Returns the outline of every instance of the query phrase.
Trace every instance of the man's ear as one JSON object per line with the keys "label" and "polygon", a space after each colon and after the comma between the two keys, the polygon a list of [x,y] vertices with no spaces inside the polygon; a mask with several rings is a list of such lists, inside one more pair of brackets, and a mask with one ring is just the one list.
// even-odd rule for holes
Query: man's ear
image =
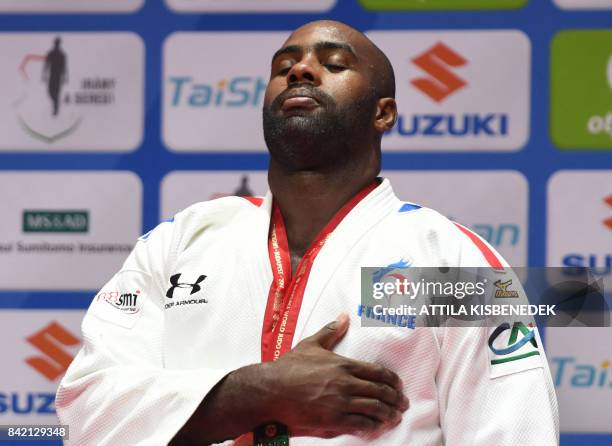
{"label": "man's ear", "polygon": [[378,99],[374,127],[381,133],[391,130],[395,124],[397,119],[397,107],[395,99],[388,97]]}

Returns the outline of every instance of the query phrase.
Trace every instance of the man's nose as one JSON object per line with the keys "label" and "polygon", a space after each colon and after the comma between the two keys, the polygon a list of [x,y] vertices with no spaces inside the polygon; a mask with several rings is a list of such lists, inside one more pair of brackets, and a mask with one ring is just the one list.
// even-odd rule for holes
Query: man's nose
{"label": "man's nose", "polygon": [[306,58],[294,64],[291,68],[287,74],[287,80],[289,84],[294,83],[305,82],[309,82],[313,84],[318,83],[318,72],[314,62],[310,58]]}

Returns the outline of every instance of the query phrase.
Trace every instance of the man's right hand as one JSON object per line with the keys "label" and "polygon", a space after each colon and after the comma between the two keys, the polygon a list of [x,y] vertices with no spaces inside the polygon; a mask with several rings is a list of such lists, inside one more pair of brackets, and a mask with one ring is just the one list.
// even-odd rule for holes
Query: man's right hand
{"label": "man's right hand", "polygon": [[324,431],[330,435],[375,430],[385,423],[392,425],[399,423],[402,414],[408,407],[408,400],[403,396],[401,379],[392,371],[380,365],[351,359],[336,354],[331,351],[347,332],[350,318],[344,313],[335,321],[325,326],[317,333],[303,340],[292,350],[274,362],[262,364],[262,380],[269,389],[263,411],[270,414],[270,421],[279,421],[289,426],[291,431]]}
{"label": "man's right hand", "polygon": [[317,333],[301,341],[296,347],[276,361],[246,366],[231,372],[212,389],[192,416],[174,438],[171,445],[208,444],[235,438],[266,422],[279,422],[289,426],[290,434],[330,437],[345,434],[376,430],[384,425],[392,426],[400,422],[402,413],[408,408],[408,401],[403,394],[401,380],[394,372],[380,365],[351,359],[336,354],[331,351],[345,335],[348,329],[349,319],[344,313],[335,321],[325,326]]}

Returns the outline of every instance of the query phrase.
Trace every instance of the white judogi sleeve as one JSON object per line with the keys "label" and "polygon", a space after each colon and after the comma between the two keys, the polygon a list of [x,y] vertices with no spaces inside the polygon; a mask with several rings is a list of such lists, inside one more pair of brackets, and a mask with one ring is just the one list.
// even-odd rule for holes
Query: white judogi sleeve
{"label": "white judogi sleeve", "polygon": [[171,370],[164,367],[163,345],[164,327],[164,297],[163,279],[165,267],[172,255],[171,248],[174,222],[161,223],[153,232],[141,238],[119,272],[108,282],[92,302],[82,324],[83,346],[69,368],[57,391],[56,406],[61,423],[69,425],[70,445],[166,445],[190,417],[205,396],[229,371],[203,368],[188,370]]}
{"label": "white judogi sleeve", "polygon": [[[438,384],[440,403],[440,420],[446,445],[495,445],[538,446],[555,445],[559,443],[558,408],[553,383],[537,328],[523,327],[524,330],[535,330],[535,346],[529,342],[511,355],[498,356],[489,348],[489,340],[496,327],[487,328],[473,327],[466,328],[452,327],[437,329],[440,345],[441,361],[436,380]],[[468,236],[461,245],[461,266],[489,265],[483,262],[483,254],[472,242]],[[512,330],[510,326],[495,338],[496,345],[509,345]],[[486,245],[505,267],[509,266],[490,246]]]}

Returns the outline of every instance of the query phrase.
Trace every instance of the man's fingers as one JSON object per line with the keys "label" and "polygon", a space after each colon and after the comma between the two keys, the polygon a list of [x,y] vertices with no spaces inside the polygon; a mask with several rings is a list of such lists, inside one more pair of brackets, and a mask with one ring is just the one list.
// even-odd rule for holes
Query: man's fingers
{"label": "man's fingers", "polygon": [[339,426],[347,433],[356,433],[362,431],[372,431],[380,428],[383,423],[373,418],[371,418],[365,415],[348,413],[341,416],[339,422]]}
{"label": "man's fingers", "polygon": [[374,363],[370,363],[362,361],[356,361],[352,360],[350,365],[348,365],[351,373],[355,376],[364,380],[373,381],[384,383],[402,392],[403,383],[397,374],[384,366]]}
{"label": "man's fingers", "polygon": [[390,422],[395,423],[401,418],[401,413],[394,407],[378,399],[357,397],[350,400],[346,407],[347,412],[364,415],[384,423]]}
{"label": "man's fingers", "polygon": [[408,408],[408,401],[402,392],[384,383],[368,381],[360,379],[356,379],[354,383],[354,387],[351,389],[353,396],[373,398],[404,411]]}
{"label": "man's fingers", "polygon": [[342,338],[346,334],[349,323],[349,316],[345,313],[341,313],[336,320],[326,325],[318,332],[306,339],[309,341],[314,342],[328,350],[332,350],[335,346]]}

